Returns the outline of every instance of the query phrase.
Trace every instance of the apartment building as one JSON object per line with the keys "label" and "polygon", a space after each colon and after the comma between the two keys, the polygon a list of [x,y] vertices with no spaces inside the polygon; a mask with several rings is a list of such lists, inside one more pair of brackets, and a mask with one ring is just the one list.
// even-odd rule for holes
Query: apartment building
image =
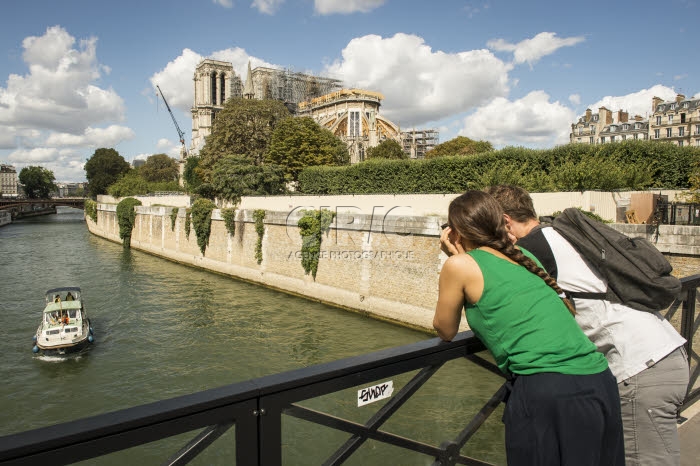
{"label": "apartment building", "polygon": [[19,193],[19,185],[17,172],[14,166],[2,164],[0,167],[0,195],[7,197],[17,197]]}
{"label": "apartment building", "polygon": [[653,113],[650,118],[650,139],[673,143],[679,146],[693,145],[700,147],[700,99],[687,100],[683,94],[677,94],[675,101],[666,102],[655,96],[652,102],[652,109]]}
{"label": "apartment building", "polygon": [[700,99],[687,100],[684,95],[678,94],[675,100],[667,102],[657,96],[652,99],[652,113],[648,120],[639,115],[635,115],[631,120],[627,112],[620,110],[612,112],[605,107],[600,107],[598,113],[593,114],[591,109],[587,109],[585,115],[581,116],[576,123],[571,125],[570,143],[601,144],[632,139],[637,140],[655,140],[674,143],[680,146],[694,145],[700,147]]}

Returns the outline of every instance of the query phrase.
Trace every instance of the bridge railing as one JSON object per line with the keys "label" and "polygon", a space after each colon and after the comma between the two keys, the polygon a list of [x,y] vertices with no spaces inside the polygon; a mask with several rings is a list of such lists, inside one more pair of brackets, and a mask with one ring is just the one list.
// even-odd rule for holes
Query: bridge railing
{"label": "bridge railing", "polygon": [[[448,361],[465,358],[501,376],[495,365],[476,354],[485,348],[471,331],[461,333],[450,343],[434,338],[412,344],[264,377],[188,395],[16,434],[0,437],[0,464],[24,465],[45,464],[59,465],[90,459],[197,430],[199,434],[165,460],[164,464],[179,465],[188,463],[230,429],[234,430],[235,464],[239,466],[276,466],[282,464],[284,443],[282,433],[283,415],[344,432],[348,437],[322,464],[339,465],[352,456],[364,442],[371,440],[422,454],[433,459],[433,465],[489,464],[462,453],[465,446],[503,399],[506,392],[505,382],[455,437],[434,445],[381,430],[382,425],[394,414]],[[303,401],[415,371],[415,375],[387,400],[366,423],[358,423],[299,405]],[[687,340],[691,378],[686,407],[698,400],[700,390],[695,387],[700,369],[700,359],[694,348],[698,325],[696,313],[697,289],[700,284],[700,275],[683,278],[683,296],[668,309],[666,317],[677,324],[679,319],[682,334]]]}

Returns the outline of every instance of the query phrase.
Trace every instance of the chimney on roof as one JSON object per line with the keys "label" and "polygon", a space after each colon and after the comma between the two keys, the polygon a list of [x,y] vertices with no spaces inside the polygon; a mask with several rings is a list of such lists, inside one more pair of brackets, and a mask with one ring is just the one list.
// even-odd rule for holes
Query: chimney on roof
{"label": "chimney on roof", "polygon": [[685,95],[681,94],[677,94],[676,98],[676,102],[679,103],[685,100]]}
{"label": "chimney on roof", "polygon": [[617,115],[617,122],[620,123],[624,123],[628,122],[628,112],[625,112],[621,110],[618,110]]}
{"label": "chimney on roof", "polygon": [[599,118],[601,122],[605,125],[608,125],[613,123],[613,119],[612,112],[605,107],[604,106],[599,108]]}
{"label": "chimney on roof", "polygon": [[664,100],[656,96],[655,95],[652,99],[652,113],[655,112],[656,112],[658,105],[660,105],[663,101]]}
{"label": "chimney on roof", "polygon": [[634,118],[635,121],[643,121],[643,117],[640,115],[635,115]]}
{"label": "chimney on roof", "polygon": [[593,111],[589,108],[587,108],[585,114],[585,121],[587,122],[591,120],[592,112]]}

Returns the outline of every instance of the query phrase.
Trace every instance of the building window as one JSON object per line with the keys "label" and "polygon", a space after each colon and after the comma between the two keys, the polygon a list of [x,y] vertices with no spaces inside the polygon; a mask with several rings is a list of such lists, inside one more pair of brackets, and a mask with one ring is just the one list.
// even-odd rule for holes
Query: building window
{"label": "building window", "polygon": [[578,129],[578,134],[581,135],[583,131],[583,129],[584,128],[580,127]]}
{"label": "building window", "polygon": [[696,139],[696,146],[700,147],[700,139]]}
{"label": "building window", "polygon": [[629,125],[628,124],[624,124],[623,126],[623,130],[627,130],[629,129]]}
{"label": "building window", "polygon": [[626,135],[622,135],[621,138],[622,140],[626,140]]}
{"label": "building window", "polygon": [[682,137],[684,136],[684,129],[686,128],[682,127],[679,127],[678,130],[679,136]]}
{"label": "building window", "polygon": [[609,129],[611,133],[612,132],[615,132],[617,130],[616,126],[612,125],[611,125]]}
{"label": "building window", "polygon": [[610,139],[611,142],[615,142],[615,140],[616,136],[611,136]]}
{"label": "building window", "polygon": [[637,140],[639,135],[640,134],[636,133],[634,135],[634,139]]}
{"label": "building window", "polygon": [[654,139],[659,139],[660,137],[660,131],[659,129],[655,129],[654,132]]}
{"label": "building window", "polygon": [[695,133],[696,135],[700,135],[700,124],[696,124],[695,127]]}
{"label": "building window", "polygon": [[640,126],[642,126],[638,123],[635,124],[635,129],[640,129]]}
{"label": "building window", "polygon": [[601,143],[604,144],[605,142],[605,137],[603,137],[605,136],[601,137]]}
{"label": "building window", "polygon": [[[589,143],[592,144],[594,144],[594,138],[591,136],[589,139]],[[698,141],[698,145],[700,145],[700,139],[698,140],[696,141]]]}
{"label": "building window", "polygon": [[666,131],[666,137],[670,138],[671,136],[672,138],[672,128],[667,128]]}
{"label": "building window", "polygon": [[681,147],[683,147],[684,143],[684,141],[683,140],[679,140],[678,142],[678,146]]}
{"label": "building window", "polygon": [[661,125],[661,118],[662,118],[661,116],[657,116],[656,119],[656,125]]}
{"label": "building window", "polygon": [[674,115],[668,115],[668,124],[673,124],[673,119]]}
{"label": "building window", "polygon": [[350,111],[349,114],[349,137],[360,137],[360,111]]}
{"label": "building window", "polygon": [[[592,125],[591,124],[590,129],[591,134],[595,134],[595,126]],[[700,124],[699,127],[700,128]],[[699,130],[700,133],[700,129]]]}

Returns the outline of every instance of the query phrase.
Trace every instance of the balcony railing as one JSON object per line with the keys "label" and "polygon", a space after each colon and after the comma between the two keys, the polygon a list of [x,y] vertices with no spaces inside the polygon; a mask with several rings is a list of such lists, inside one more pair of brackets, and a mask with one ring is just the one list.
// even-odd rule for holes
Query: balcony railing
{"label": "balcony railing", "polygon": [[[368,439],[422,454],[432,459],[432,465],[489,464],[466,455],[471,446],[467,442],[502,401],[507,391],[507,382],[502,385],[454,438],[447,439],[437,446],[382,430],[382,425],[395,413],[448,361],[465,358],[501,376],[494,365],[476,354],[485,348],[470,331],[461,333],[450,343],[434,338],[412,344],[256,379],[180,397],[16,434],[0,437],[0,464],[23,465],[47,464],[60,465],[94,458],[195,430],[202,429],[192,440],[165,460],[164,464],[185,465],[235,425],[235,464],[239,466],[277,466],[282,464],[283,449],[282,432],[283,415],[303,420],[345,433],[348,437],[322,464],[339,465],[353,455]],[[299,405],[302,401],[415,371],[419,371],[365,423],[358,423]],[[696,314],[697,289],[700,284],[700,275],[684,278],[682,295],[666,312],[666,318],[677,325],[685,338],[691,374],[684,410],[700,398],[700,389],[694,389],[699,373],[700,359],[693,346],[699,320]],[[234,458],[221,460],[231,464]]]}

